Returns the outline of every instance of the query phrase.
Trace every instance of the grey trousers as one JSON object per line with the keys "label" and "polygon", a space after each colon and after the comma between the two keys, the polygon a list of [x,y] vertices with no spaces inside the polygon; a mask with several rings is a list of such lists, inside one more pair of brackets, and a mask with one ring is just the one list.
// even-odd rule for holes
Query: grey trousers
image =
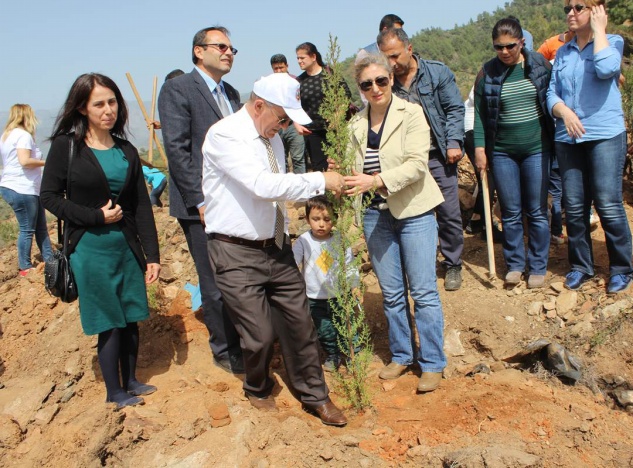
{"label": "grey trousers", "polygon": [[246,393],[262,398],[271,394],[274,382],[269,375],[269,367],[273,354],[274,338],[278,336],[291,389],[295,395],[306,407],[314,408],[327,402],[329,390],[325,382],[319,356],[316,332],[310,315],[304,280],[295,262],[289,242],[284,245],[281,251],[274,246],[261,249],[210,239],[208,243],[209,254],[215,266],[215,279],[230,316],[240,336],[246,374],[243,387]]}

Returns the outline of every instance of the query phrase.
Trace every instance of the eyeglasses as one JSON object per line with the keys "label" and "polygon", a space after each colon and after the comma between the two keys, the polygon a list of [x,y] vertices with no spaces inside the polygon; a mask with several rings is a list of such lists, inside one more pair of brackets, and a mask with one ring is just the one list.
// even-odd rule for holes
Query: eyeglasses
{"label": "eyeglasses", "polygon": [[362,82],[358,84],[359,88],[364,92],[368,91],[372,89],[374,82],[378,87],[383,88],[389,85],[390,81],[389,77],[384,76],[381,76],[374,79],[376,80],[367,80]]}
{"label": "eyeglasses", "polygon": [[280,118],[275,111],[274,111],[272,106],[267,102],[266,103],[267,105],[270,110],[277,120],[277,123],[282,126],[290,122],[290,118],[286,117],[288,116]]}
{"label": "eyeglasses", "polygon": [[509,51],[513,50],[518,44],[519,43],[511,43],[509,44],[504,45],[498,44],[493,44],[493,48],[497,51],[502,51],[505,49],[507,49]]}
{"label": "eyeglasses", "polygon": [[198,44],[199,46],[204,47],[211,46],[217,48],[222,54],[226,53],[226,51],[230,49],[233,55],[237,55],[238,51],[237,49],[233,47],[223,43],[209,43],[205,44]]}
{"label": "eyeglasses", "polygon": [[570,5],[562,7],[566,15],[570,13],[573,9],[577,13],[581,12],[585,9],[590,8],[582,4],[577,4],[573,6]]}

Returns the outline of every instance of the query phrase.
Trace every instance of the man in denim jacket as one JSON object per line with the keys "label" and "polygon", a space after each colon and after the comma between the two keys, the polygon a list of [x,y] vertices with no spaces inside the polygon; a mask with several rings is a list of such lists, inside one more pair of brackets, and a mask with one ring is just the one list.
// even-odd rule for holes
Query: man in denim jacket
{"label": "man in denim jacket", "polygon": [[450,291],[459,289],[462,281],[461,275],[463,243],[463,234],[458,192],[457,165],[463,154],[462,150],[464,130],[464,111],[463,101],[453,73],[445,64],[435,61],[424,60],[414,53],[408,37],[404,29],[391,29],[381,31],[377,40],[380,50],[388,59],[393,69],[394,79],[393,92],[399,97],[422,106],[431,130],[431,146],[429,154],[429,167],[434,178],[441,190],[445,201],[435,209],[439,230],[440,251],[444,258],[443,264],[446,268],[445,289]]}

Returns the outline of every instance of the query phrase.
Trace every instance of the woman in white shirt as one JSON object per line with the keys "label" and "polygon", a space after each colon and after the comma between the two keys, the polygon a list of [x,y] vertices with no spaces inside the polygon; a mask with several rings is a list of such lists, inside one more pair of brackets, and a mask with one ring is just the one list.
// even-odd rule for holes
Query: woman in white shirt
{"label": "woman in white shirt", "polygon": [[0,180],[0,195],[11,207],[14,211],[19,225],[18,243],[17,241],[19,274],[24,277],[33,267],[31,260],[31,250],[33,235],[45,261],[51,260],[53,254],[46,223],[45,211],[40,202],[40,185],[44,163],[41,152],[35,143],[34,137],[37,120],[31,107],[25,104],[16,104],[11,107],[8,120],[0,140],[0,153],[2,157],[3,171]]}

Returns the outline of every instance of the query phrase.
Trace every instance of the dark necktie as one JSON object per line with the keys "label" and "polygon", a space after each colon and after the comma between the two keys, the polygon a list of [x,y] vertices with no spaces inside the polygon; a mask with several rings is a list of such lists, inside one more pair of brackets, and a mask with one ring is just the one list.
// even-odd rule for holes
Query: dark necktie
{"label": "dark necktie", "polygon": [[[284,242],[284,226],[285,228],[284,216],[281,208],[279,202],[274,202],[276,208],[275,229],[274,234],[276,246],[281,250]],[[272,146],[268,138],[259,136],[266,146],[266,148],[270,167],[273,173],[279,173],[278,165],[273,150]]]}

